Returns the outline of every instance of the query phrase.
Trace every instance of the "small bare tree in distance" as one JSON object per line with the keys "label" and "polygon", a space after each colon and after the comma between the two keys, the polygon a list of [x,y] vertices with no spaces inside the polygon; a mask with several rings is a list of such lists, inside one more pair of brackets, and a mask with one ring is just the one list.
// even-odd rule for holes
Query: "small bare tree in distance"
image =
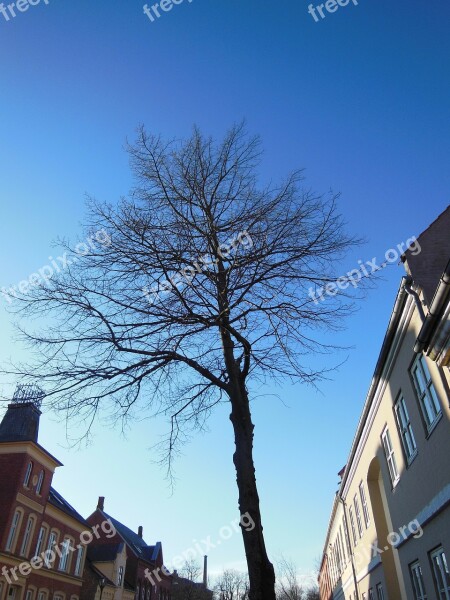
{"label": "small bare tree in distance", "polygon": [[219,577],[214,588],[215,600],[249,600],[249,582],[247,574],[231,569],[227,569]]}
{"label": "small bare tree in distance", "polygon": [[253,457],[254,426],[250,408],[250,381],[274,380],[315,383],[325,372],[310,367],[309,355],[331,349],[319,342],[319,331],[336,329],[350,308],[340,294],[316,304],[307,293],[310,286],[323,286],[336,279],[336,266],[356,240],[347,234],[333,194],[322,196],[302,187],[302,172],[292,172],[280,185],[258,185],[261,146],[258,137],[251,137],[242,124],[233,126],[220,143],[203,136],[197,128],[186,141],[168,142],[140,128],[136,142],[128,146],[136,184],[129,198],[112,205],[90,200],[85,235],[105,230],[110,241],[82,254],[65,242],[69,265],[45,284],[30,289],[20,305],[25,317],[45,317],[43,332],[22,331],[35,348],[36,362],[14,369],[26,380],[38,381],[46,386],[47,402],[70,418],[86,419],[88,431],[99,410],[105,409],[118,418],[126,418],[136,409],[167,415],[171,424],[163,455],[169,467],[178,446],[202,428],[215,405],[228,402],[235,443],[234,457],[241,514],[249,514],[256,527],[241,528],[248,567],[251,600],[275,600],[275,573],[266,551]]}

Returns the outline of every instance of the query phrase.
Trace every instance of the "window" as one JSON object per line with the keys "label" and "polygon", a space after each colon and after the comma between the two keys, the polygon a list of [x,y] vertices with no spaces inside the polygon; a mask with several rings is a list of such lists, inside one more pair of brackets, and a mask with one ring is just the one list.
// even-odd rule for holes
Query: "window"
{"label": "window", "polygon": [[370,588],[369,591],[369,600],[375,600],[373,589],[374,588]]}
{"label": "window", "polygon": [[45,527],[41,527],[39,533],[35,551],[35,556],[38,556],[41,551],[43,545],[45,533],[46,533],[46,529]]}
{"label": "window", "polygon": [[52,566],[52,562],[54,559],[54,553],[53,549],[56,543],[57,537],[57,536],[56,532],[51,532],[49,536],[47,547],[44,560],[46,566],[49,568]]}
{"label": "window", "polygon": [[398,427],[404,450],[408,463],[413,459],[417,452],[417,448],[409,416],[403,396],[400,396],[395,406],[395,411]]}
{"label": "window", "polygon": [[29,589],[28,591],[27,589],[25,600],[32,600],[33,594],[33,590]]}
{"label": "window", "polygon": [[11,586],[8,591],[8,595],[7,596],[8,600],[15,600],[17,588],[12,586]]}
{"label": "window", "polygon": [[42,489],[44,480],[44,472],[42,469],[39,474],[38,482],[36,488],[36,492],[37,494],[41,494]]}
{"label": "window", "polygon": [[342,533],[342,527],[340,524],[339,529],[339,536],[341,551],[342,559],[344,564],[345,564],[347,559],[346,558],[343,534]]}
{"label": "window", "polygon": [[[81,572],[83,555],[84,551],[84,547],[80,545],[79,547],[78,545],[77,559],[76,557],[75,574],[77,576],[79,576]],[[119,571],[120,573],[120,568]]]}
{"label": "window", "polygon": [[349,535],[348,528],[345,521],[343,521],[343,525],[345,538],[346,543],[347,555],[349,559],[351,555],[351,547]]}
{"label": "window", "polygon": [[385,600],[384,591],[381,583],[380,583],[376,585],[377,595],[377,600]]}
{"label": "window", "polygon": [[14,514],[6,545],[6,549],[7,551],[11,551],[16,535],[21,515],[20,511],[17,510]]}
{"label": "window", "polygon": [[414,591],[414,600],[427,600],[427,597],[424,584],[423,579],[422,569],[418,561],[410,565],[410,573],[412,582],[412,586]]}
{"label": "window", "polygon": [[123,581],[124,567],[122,566],[120,566],[118,570],[118,574],[117,583],[118,586],[122,586]]}
{"label": "window", "polygon": [[357,538],[354,520],[352,509],[352,507],[349,508],[349,512],[351,527],[353,540],[355,547],[357,543]]}
{"label": "window", "polygon": [[38,596],[38,600],[46,600],[46,592],[41,591]]}
{"label": "window", "polygon": [[34,518],[33,517],[29,517],[26,528],[22,544],[21,550],[20,552],[21,556],[26,556],[28,552],[28,548],[32,531],[33,529],[34,522]]}
{"label": "window", "polygon": [[140,596],[140,588],[139,584],[137,584],[136,589],[135,596],[136,600],[139,600]]}
{"label": "window", "polygon": [[431,554],[431,560],[433,568],[434,577],[439,600],[450,600],[450,577],[447,560],[442,546]]}
{"label": "window", "polygon": [[419,355],[412,367],[411,372],[414,384],[419,401],[421,409],[428,431],[430,430],[441,414],[441,408],[425,359],[423,355]]}
{"label": "window", "polygon": [[382,433],[382,441],[387,463],[392,484],[394,485],[398,482],[399,476],[394,451],[392,445],[390,434],[387,426]]}
{"label": "window", "polygon": [[54,600],[63,600],[63,595],[59,594],[54,594],[53,599]]}
{"label": "window", "polygon": [[360,539],[362,536],[363,531],[362,524],[360,510],[358,501],[356,493],[353,500],[353,502],[355,511],[356,519],[359,535]]}
{"label": "window", "polygon": [[[59,569],[61,571],[66,571],[68,562],[69,551],[70,547],[70,540],[65,538],[62,544],[62,551],[60,556]],[[56,596],[54,596],[54,600],[57,600]]]}
{"label": "window", "polygon": [[370,521],[369,512],[363,483],[361,480],[359,487],[359,491],[362,509],[363,511],[364,520],[366,528],[368,528]]}
{"label": "window", "polygon": [[30,461],[28,464],[24,480],[23,485],[28,488],[30,480],[33,467],[33,463]]}

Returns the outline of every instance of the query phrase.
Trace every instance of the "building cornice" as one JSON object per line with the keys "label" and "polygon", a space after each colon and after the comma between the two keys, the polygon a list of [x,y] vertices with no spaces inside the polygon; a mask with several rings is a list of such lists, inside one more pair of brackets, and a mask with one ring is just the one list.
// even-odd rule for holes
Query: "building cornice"
{"label": "building cornice", "polygon": [[0,454],[27,454],[39,462],[53,473],[57,467],[62,466],[62,463],[41,446],[33,441],[22,441],[18,442],[0,442]]}
{"label": "building cornice", "polygon": [[396,300],[389,324],[369,390],[352,444],[348,461],[343,475],[340,493],[341,497],[346,498],[349,488],[380,403],[398,354],[399,349],[402,343],[415,307],[413,298],[407,295],[404,289],[404,277],[403,279]]}

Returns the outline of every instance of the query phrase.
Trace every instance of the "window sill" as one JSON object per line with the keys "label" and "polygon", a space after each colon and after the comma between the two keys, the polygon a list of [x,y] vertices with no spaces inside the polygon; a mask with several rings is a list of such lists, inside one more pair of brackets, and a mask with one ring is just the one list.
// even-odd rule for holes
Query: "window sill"
{"label": "window sill", "polygon": [[391,487],[392,491],[396,491],[395,490],[400,480],[400,476],[398,476],[395,480],[391,482]]}
{"label": "window sill", "polygon": [[406,468],[409,469],[409,468],[412,464],[418,455],[418,450],[416,449],[414,453],[407,459],[407,464]]}
{"label": "window sill", "polygon": [[426,437],[427,441],[428,440],[436,428],[438,424],[441,420],[443,416],[443,415],[442,411],[436,418],[432,424],[428,427],[428,431]]}

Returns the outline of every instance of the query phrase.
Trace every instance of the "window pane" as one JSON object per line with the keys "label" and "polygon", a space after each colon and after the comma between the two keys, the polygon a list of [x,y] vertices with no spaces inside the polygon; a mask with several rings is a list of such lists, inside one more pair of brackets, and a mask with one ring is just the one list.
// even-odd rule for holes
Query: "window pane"
{"label": "window pane", "polygon": [[20,513],[17,511],[14,515],[9,534],[6,546],[6,550],[11,550],[15,536],[15,535],[20,517]]}

